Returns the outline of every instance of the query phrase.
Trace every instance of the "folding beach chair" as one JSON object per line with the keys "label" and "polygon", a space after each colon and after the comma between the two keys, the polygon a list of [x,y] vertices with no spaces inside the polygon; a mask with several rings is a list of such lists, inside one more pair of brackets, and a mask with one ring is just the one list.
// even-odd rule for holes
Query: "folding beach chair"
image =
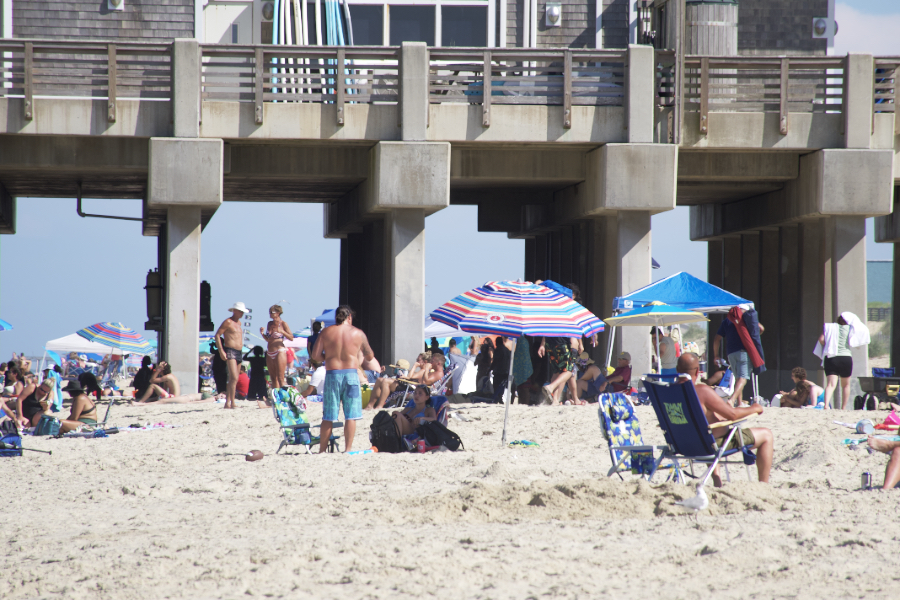
{"label": "folding beach chair", "polygon": [[[283,439],[277,450],[276,455],[283,447],[291,445],[301,445],[305,447],[306,453],[311,453],[311,446],[319,443],[320,439],[312,435],[308,418],[306,414],[306,401],[295,388],[290,387],[275,389],[270,389],[268,395],[276,419],[279,423]],[[337,436],[331,435],[329,441],[329,452],[335,452],[337,448]]]}
{"label": "folding beach chair", "polygon": [[[734,435],[741,435],[742,426],[750,417],[734,421],[721,422],[709,425],[693,384],[690,380],[683,380],[673,383],[653,382],[642,377],[642,382],[649,395],[653,407],[665,436],[668,447],[657,462],[649,477],[651,481],[660,463],[665,459],[676,460],[682,459],[709,465],[700,485],[705,485],[717,465],[721,462],[727,467],[729,462],[725,458],[737,453],[741,453],[748,477],[752,482],[749,466],[755,463],[756,458],[749,446],[744,446],[739,449],[725,450]],[[713,434],[712,429],[730,426],[730,430],[720,447]],[[683,483],[680,469],[676,472]]]}
{"label": "folding beach chair", "polygon": [[[617,473],[621,479],[621,472],[630,470],[633,474],[648,475],[653,472],[656,462],[654,456],[655,451],[665,452],[666,446],[644,445],[639,421],[634,413],[634,408],[623,393],[603,393],[598,396],[599,405],[598,412],[602,432],[608,444],[612,465],[607,474],[608,478]],[[677,470],[677,461],[674,462]]]}

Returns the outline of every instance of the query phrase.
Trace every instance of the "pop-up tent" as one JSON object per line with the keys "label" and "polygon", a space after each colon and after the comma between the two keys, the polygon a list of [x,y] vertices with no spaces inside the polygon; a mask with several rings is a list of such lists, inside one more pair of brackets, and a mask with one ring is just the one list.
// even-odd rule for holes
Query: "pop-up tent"
{"label": "pop-up tent", "polygon": [[71,352],[100,354],[104,356],[110,354],[124,354],[128,353],[104,344],[90,341],[74,333],[58,339],[48,341],[45,345],[45,349],[65,353]]}
{"label": "pop-up tent", "polygon": [[684,309],[702,313],[726,313],[732,308],[739,305],[744,311],[754,307],[752,302],[701,280],[685,272],[680,272],[639,289],[627,295],[615,298],[613,304],[613,312],[617,313],[645,306],[655,301],[663,303],[671,307]]}
{"label": "pop-up tent", "polygon": [[314,319],[313,318],[313,322],[319,321],[323,323],[323,327],[327,327],[335,324],[335,315],[336,309],[330,309],[323,311],[323,313]]}

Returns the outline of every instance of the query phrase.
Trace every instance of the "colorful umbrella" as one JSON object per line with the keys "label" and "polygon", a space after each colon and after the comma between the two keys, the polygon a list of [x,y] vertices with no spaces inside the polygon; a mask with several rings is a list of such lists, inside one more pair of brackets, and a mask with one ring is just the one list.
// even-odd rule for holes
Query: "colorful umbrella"
{"label": "colorful umbrella", "polygon": [[13,326],[9,323],[1,319],[0,320],[0,331],[5,331],[13,329]]}
{"label": "colorful umbrella", "polygon": [[[513,338],[508,381],[512,379],[515,350],[515,339],[523,335],[550,337],[573,337],[590,336],[603,330],[604,325],[595,315],[567,296],[546,287],[528,282],[488,282],[481,287],[469,291],[444,304],[429,315],[433,320],[473,334],[501,335]],[[508,383],[504,395],[505,411],[501,442],[506,445],[510,392]]]}
{"label": "colorful umbrella", "polygon": [[429,315],[433,320],[467,332],[485,335],[501,335],[516,338],[524,335],[550,337],[588,337],[604,329],[603,322],[581,305],[570,298],[546,287],[528,282],[488,282],[483,286],[464,293],[441,306]]}
{"label": "colorful umbrella", "polygon": [[148,341],[134,331],[119,323],[104,322],[92,325],[76,332],[80,336],[91,341],[103,344],[119,350],[123,353],[146,354],[151,354],[155,350]]}

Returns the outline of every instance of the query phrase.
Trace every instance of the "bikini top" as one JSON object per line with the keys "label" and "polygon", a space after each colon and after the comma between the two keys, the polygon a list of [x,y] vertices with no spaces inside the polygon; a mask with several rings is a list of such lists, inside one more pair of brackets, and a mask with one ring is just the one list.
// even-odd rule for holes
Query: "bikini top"
{"label": "bikini top", "polygon": [[269,332],[267,337],[280,340],[284,339],[284,334],[280,332],[273,333]]}

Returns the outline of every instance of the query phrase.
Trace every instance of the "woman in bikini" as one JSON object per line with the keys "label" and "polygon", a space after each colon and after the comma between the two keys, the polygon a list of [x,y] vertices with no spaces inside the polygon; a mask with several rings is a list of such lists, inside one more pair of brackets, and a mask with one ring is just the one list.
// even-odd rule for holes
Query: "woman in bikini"
{"label": "woman in bikini", "polygon": [[67,419],[61,421],[60,433],[64,433],[72,431],[85,424],[94,425],[98,424],[98,412],[96,403],[91,399],[79,383],[72,380],[63,391],[68,392],[72,400],[70,414]]}
{"label": "woman in bikini", "polygon": [[400,411],[395,411],[392,415],[397,425],[401,435],[406,435],[414,432],[419,425],[426,421],[433,421],[438,418],[432,404],[431,397],[431,393],[429,387],[425,385],[418,385],[414,391],[413,398],[409,401],[404,409]]}
{"label": "woman in bikini", "polygon": [[178,380],[171,372],[171,367],[164,361],[160,361],[153,373],[150,380],[150,384],[142,397],[138,399],[138,404],[142,404],[180,395],[180,386]]}
{"label": "woman in bikini", "polygon": [[267,367],[273,388],[286,387],[285,372],[287,367],[286,348],[284,344],[284,340],[292,341],[294,339],[288,324],[281,319],[283,311],[279,305],[273,305],[269,310],[269,314],[272,320],[267,325],[266,329],[260,328],[261,335],[268,343],[266,358]]}

